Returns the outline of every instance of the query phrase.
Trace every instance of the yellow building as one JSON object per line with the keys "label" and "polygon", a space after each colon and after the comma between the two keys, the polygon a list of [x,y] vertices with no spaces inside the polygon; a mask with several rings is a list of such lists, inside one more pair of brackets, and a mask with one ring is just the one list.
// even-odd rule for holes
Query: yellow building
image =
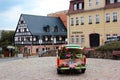
{"label": "yellow building", "polygon": [[68,42],[69,44],[73,43],[75,44],[79,44],[84,47],[96,47],[102,45],[107,41],[111,38],[117,38],[115,37],[120,36],[120,0],[71,0],[70,3],[69,10],[67,16],[67,20],[68,20],[67,24],[68,28]]}

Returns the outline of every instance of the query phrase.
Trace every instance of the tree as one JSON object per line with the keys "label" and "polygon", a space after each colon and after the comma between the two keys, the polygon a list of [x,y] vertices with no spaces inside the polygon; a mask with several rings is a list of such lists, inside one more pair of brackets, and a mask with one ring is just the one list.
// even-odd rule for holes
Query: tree
{"label": "tree", "polygon": [[2,31],[1,36],[0,43],[0,47],[5,47],[9,45],[12,45],[14,41],[14,31]]}

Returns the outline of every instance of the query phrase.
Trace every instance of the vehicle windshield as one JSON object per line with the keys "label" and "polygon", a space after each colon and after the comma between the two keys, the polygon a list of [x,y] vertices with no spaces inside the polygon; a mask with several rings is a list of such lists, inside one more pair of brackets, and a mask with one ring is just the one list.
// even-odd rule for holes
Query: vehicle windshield
{"label": "vehicle windshield", "polygon": [[60,58],[61,59],[77,59],[81,57],[82,55],[82,51],[84,50],[80,49],[76,49],[68,48],[67,49],[63,50],[65,49],[59,51],[58,55]]}

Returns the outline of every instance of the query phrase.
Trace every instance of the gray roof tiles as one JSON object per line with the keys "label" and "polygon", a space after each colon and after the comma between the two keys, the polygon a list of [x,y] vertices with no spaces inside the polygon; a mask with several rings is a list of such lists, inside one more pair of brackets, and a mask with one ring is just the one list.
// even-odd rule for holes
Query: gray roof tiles
{"label": "gray roof tiles", "polygon": [[[56,35],[67,35],[66,29],[64,25],[60,19],[61,18],[55,17],[41,16],[31,15],[25,14],[20,15],[22,16],[28,26],[28,28],[31,32],[33,35],[51,35],[49,34]],[[43,28],[43,27],[47,26],[48,24],[50,27],[50,32],[45,32]],[[53,30],[55,26],[58,26],[58,32],[53,32]]]}

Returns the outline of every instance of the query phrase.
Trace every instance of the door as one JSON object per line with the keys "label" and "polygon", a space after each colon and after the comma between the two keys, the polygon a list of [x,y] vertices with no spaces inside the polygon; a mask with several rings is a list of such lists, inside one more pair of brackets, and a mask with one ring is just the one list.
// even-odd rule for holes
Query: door
{"label": "door", "polygon": [[89,37],[90,43],[90,47],[98,47],[100,44],[100,35],[96,33],[92,34],[90,34]]}

